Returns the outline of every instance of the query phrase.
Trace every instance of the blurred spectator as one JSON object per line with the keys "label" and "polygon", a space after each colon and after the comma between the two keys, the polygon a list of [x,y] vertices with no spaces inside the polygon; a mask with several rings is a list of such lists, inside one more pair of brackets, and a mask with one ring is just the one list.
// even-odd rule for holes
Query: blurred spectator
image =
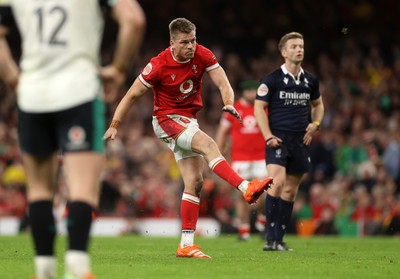
{"label": "blurred spectator", "polygon": [[20,219],[24,217],[27,205],[26,192],[26,178],[24,170],[20,162],[18,161],[11,161],[0,173],[1,174],[0,181],[0,216],[14,216]]}

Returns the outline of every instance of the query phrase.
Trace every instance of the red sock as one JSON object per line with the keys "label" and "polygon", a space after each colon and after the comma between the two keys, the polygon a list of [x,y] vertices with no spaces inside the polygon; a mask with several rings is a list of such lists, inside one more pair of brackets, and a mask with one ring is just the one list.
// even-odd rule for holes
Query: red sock
{"label": "red sock", "polygon": [[248,235],[246,236],[250,235],[251,231],[250,225],[247,224],[243,225],[244,224],[240,225],[238,232],[239,232],[239,235],[244,235],[242,236]]}
{"label": "red sock", "polygon": [[195,230],[196,228],[197,221],[199,216],[200,202],[200,198],[191,194],[184,192],[182,196],[181,207],[181,212],[182,230]]}
{"label": "red sock", "polygon": [[209,163],[209,166],[213,172],[236,188],[245,180],[237,174],[227,162],[224,158],[220,157],[213,160]]}

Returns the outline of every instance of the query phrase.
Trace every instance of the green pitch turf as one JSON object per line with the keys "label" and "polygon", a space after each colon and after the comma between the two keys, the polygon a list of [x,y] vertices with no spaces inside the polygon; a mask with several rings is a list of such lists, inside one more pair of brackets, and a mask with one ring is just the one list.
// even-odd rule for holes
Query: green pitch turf
{"label": "green pitch turf", "polygon": [[[370,278],[388,279],[400,278],[400,238],[346,238],[324,237],[302,238],[289,236],[285,239],[294,250],[293,252],[262,252],[263,241],[256,235],[249,242],[238,242],[235,236],[223,236],[216,238],[197,238],[197,244],[201,245],[205,253],[213,257],[208,260],[175,258],[175,251],[179,242],[179,238],[168,238],[137,236],[125,236],[123,237],[96,237],[91,240],[92,263],[94,272],[99,279],[155,279],[159,278],[220,279],[292,278],[299,279],[319,278],[323,279]],[[32,256],[33,252],[29,235],[10,237],[6,236],[0,237],[0,279],[29,279],[33,272]],[[66,246],[65,237],[57,237],[57,254],[60,261],[58,268],[59,274],[58,279],[62,278],[63,265],[62,254]]]}

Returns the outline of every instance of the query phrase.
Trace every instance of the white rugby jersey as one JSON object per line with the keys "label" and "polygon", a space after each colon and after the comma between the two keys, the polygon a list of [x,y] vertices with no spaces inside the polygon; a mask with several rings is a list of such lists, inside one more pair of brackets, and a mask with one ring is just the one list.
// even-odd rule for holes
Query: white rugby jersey
{"label": "white rugby jersey", "polygon": [[[99,0],[0,0],[0,4],[4,6],[10,6],[16,23],[21,34],[23,54],[20,63],[21,72],[18,89],[18,105],[24,112],[51,112],[66,109],[92,100],[103,95],[101,81],[98,75],[98,69],[100,57],[100,50],[104,24],[102,12]],[[111,6],[119,0],[105,0],[106,4]]]}

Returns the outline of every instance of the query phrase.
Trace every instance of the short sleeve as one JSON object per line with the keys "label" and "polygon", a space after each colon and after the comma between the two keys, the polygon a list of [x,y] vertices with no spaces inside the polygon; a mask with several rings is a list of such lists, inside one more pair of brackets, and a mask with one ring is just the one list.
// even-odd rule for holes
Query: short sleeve
{"label": "short sleeve", "polygon": [[318,79],[315,78],[314,80],[313,89],[311,97],[311,100],[315,100],[319,98],[320,96],[319,86],[319,82]]}
{"label": "short sleeve", "polygon": [[205,69],[207,72],[219,67],[219,64],[217,59],[213,52],[207,48],[203,46],[198,44],[197,47],[200,54],[201,59]]}
{"label": "short sleeve", "polygon": [[146,87],[151,88],[158,83],[159,74],[159,64],[157,58],[152,58],[150,61],[144,68],[139,76],[139,78]]}
{"label": "short sleeve", "polygon": [[269,102],[270,94],[269,95],[270,91],[268,84],[269,83],[265,80],[262,80],[257,90],[257,92],[256,99],[259,100],[267,102]]}

